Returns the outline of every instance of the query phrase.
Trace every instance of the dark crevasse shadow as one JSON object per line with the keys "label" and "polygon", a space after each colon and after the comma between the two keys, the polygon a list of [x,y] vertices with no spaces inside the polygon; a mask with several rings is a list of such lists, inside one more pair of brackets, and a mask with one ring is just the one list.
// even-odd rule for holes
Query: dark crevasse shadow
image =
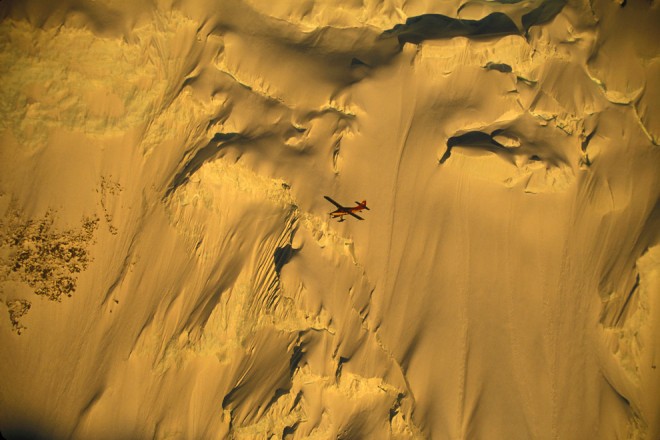
{"label": "dark crevasse shadow", "polygon": [[275,272],[279,274],[284,265],[288,263],[295,254],[297,250],[292,248],[290,244],[285,245],[285,246],[277,248],[274,253]]}
{"label": "dark crevasse shadow", "polygon": [[565,6],[567,0],[545,0],[536,8],[522,16],[522,30],[518,27],[510,17],[503,13],[499,12],[492,13],[481,19],[477,20],[452,18],[441,14],[425,14],[408,18],[404,24],[396,24],[393,29],[383,32],[382,37],[397,37],[400,45],[407,43],[418,44],[425,40],[444,39],[462,36],[473,38],[482,38],[497,37],[509,35],[523,35],[533,26],[543,24],[553,19]]}
{"label": "dark crevasse shadow", "polygon": [[425,40],[451,38],[460,36],[471,37],[488,37],[520,34],[518,27],[506,14],[495,12],[479,20],[468,20],[458,19],[439,14],[426,14],[406,19],[406,24],[398,24],[392,29],[384,32],[382,36],[396,36],[401,44],[409,43],[418,44]]}
{"label": "dark crevasse shadow", "polygon": [[488,62],[484,67],[485,69],[490,70],[498,71],[504,73],[512,73],[513,71],[512,67],[510,65],[503,63],[498,63]]}
{"label": "dark crevasse shadow", "polygon": [[507,148],[493,139],[493,135],[479,131],[472,131],[461,135],[450,137],[447,142],[447,148],[440,161],[442,165],[450,156],[453,147],[466,147],[470,148],[483,149],[494,152],[498,154],[502,154],[509,155],[510,153]]}

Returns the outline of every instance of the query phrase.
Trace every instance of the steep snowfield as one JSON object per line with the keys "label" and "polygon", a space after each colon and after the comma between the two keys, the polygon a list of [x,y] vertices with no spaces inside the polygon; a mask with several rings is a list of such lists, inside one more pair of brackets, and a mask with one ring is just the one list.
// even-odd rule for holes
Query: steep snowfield
{"label": "steep snowfield", "polygon": [[[555,0],[435,2],[390,0],[383,2],[196,0],[139,2],[26,0],[0,3],[0,354],[0,431],[5,438],[141,439],[272,438],[321,439],[655,439],[660,437],[660,146],[660,5],[653,1]],[[365,220],[329,220],[326,194],[347,205],[366,198]]]}

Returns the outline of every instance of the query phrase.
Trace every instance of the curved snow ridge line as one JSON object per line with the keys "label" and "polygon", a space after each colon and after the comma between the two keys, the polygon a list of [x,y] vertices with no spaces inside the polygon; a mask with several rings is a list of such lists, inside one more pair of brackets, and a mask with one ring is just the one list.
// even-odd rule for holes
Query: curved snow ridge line
{"label": "curved snow ridge line", "polygon": [[[349,289],[350,313],[354,314],[362,329],[371,336],[379,349],[391,363],[391,367],[397,371],[403,384],[405,384],[405,389],[397,389],[399,394],[397,399],[396,410],[391,410],[391,419],[397,417],[399,427],[406,426],[405,431],[409,433],[412,438],[422,438],[420,430],[411,425],[411,416],[415,400],[402,368],[389,349],[385,347],[378,333],[378,328],[372,328],[368,321],[368,310],[371,306],[372,293],[374,289],[369,281],[366,281],[367,288],[371,290],[369,297],[362,305],[356,304],[354,289]],[[317,240],[317,244],[322,247],[329,245],[337,254],[350,256],[357,269],[362,269],[360,277],[367,277],[363,267],[357,260],[353,251],[353,241],[340,236],[335,230],[329,227],[329,223],[305,212],[302,216],[302,222]],[[342,371],[338,366],[338,372]]]}
{"label": "curved snow ridge line", "polygon": [[[209,350],[226,353],[238,348],[215,343],[214,333],[228,333],[237,341],[242,341],[264,325],[276,323],[292,314],[280,302],[279,282],[273,256],[275,249],[290,241],[296,222],[294,210],[277,197],[273,197],[276,204],[284,208],[276,216],[266,219],[268,231],[252,251],[245,269],[230,285],[215,293],[211,291],[200,299],[205,302],[193,309],[205,309],[201,322],[194,311],[182,328],[204,328],[201,341],[189,341],[185,337],[185,345],[193,344],[185,351],[191,354],[205,347],[204,352]],[[193,225],[190,231],[176,227],[181,219],[199,217],[200,209],[212,217],[219,214],[222,206],[208,203],[230,188],[235,191],[244,192],[255,190],[255,177],[250,174],[248,179],[237,166],[222,167],[223,163],[205,165],[198,176],[199,181],[179,187],[168,203],[175,205],[171,207],[170,220],[179,233],[183,233],[190,246],[196,249],[204,239],[208,225],[203,222]],[[273,194],[269,179],[261,178],[254,195]],[[223,243],[232,241],[233,233],[209,249],[223,248]],[[211,273],[228,270],[222,266],[210,268]],[[198,261],[203,266],[215,263],[207,258]],[[260,313],[265,311],[272,316],[262,322]],[[225,316],[223,311],[232,310],[238,312],[230,316]],[[221,288],[203,285],[198,288],[217,290]],[[181,350],[180,343],[171,348],[176,352]],[[281,325],[285,327],[299,328],[296,324]],[[232,196],[232,200],[239,200],[241,196]],[[258,188],[265,184],[269,189]],[[219,217],[220,224],[224,224],[224,220]],[[283,196],[280,190],[277,195]]]}
{"label": "curved snow ridge line", "polygon": [[480,179],[496,182],[507,188],[516,188],[530,194],[562,193],[570,189],[576,180],[575,170],[565,164],[551,165],[542,160],[531,160],[514,164],[509,163],[501,158],[494,155],[487,155],[480,157],[458,154],[450,166],[464,170]]}
{"label": "curved snow ridge line", "polygon": [[[243,328],[240,332],[246,337],[262,327],[270,327],[287,332],[296,332],[310,329],[316,325],[304,317],[303,311],[297,309],[291,301],[284,297],[274,255],[277,249],[291,242],[291,238],[297,226],[297,219],[292,211],[288,211],[283,225],[265,236],[253,251],[248,272],[230,287],[227,294],[240,300],[239,313]],[[222,305],[217,303],[214,308]]]}
{"label": "curved snow ridge line", "polygon": [[276,10],[263,10],[269,7],[259,4],[261,16],[277,22],[289,24],[293,26],[299,31],[314,38],[316,34],[327,30],[344,31],[358,31],[381,32],[391,27],[401,19],[405,17],[400,9],[392,5],[386,4],[361,5],[351,8],[354,5],[340,4],[323,4],[323,9],[317,9],[316,5],[310,3],[306,8],[300,11],[286,11],[286,13],[280,9]]}
{"label": "curved snow ridge line", "polygon": [[[279,290],[278,276],[270,258],[268,258],[274,246],[279,245],[290,240],[290,234],[297,219],[292,215],[288,224],[277,237],[272,237],[268,242],[263,244],[263,249],[257,252],[258,268],[255,278],[255,284],[251,290],[259,292],[260,291],[275,296]],[[270,422],[264,422],[264,416],[257,416],[255,419],[255,424],[236,429],[246,429],[240,433],[253,432],[253,429],[264,429],[271,426]],[[341,394],[357,398],[364,396],[366,392],[359,392],[364,387],[360,387],[361,382],[352,381],[350,386],[347,391]],[[256,303],[260,303],[265,306],[259,309],[260,312],[267,311],[270,306],[276,303],[276,300],[271,301],[264,295],[259,295],[254,298]],[[289,393],[298,395],[299,391],[296,391],[296,373],[293,374],[291,389]],[[378,389],[383,390],[393,388],[382,384],[380,379],[374,379],[379,381]],[[271,326],[268,325],[268,319],[260,319],[259,322],[267,328]],[[397,390],[388,393],[398,396],[403,394]],[[275,400],[278,401],[282,398],[278,397],[276,392]],[[273,319],[278,319],[276,316],[270,315]],[[306,381],[306,386],[310,385],[310,381]],[[358,393],[349,391],[357,389]],[[305,422],[302,418],[298,422]],[[264,317],[260,313],[259,318]],[[299,371],[296,367],[293,371]],[[322,389],[327,388],[322,385]],[[368,396],[373,393],[367,393]],[[391,403],[390,407],[395,404]],[[233,411],[231,414],[233,418]]]}
{"label": "curved snow ridge line", "polygon": [[295,110],[295,106],[287,103],[284,98],[275,95],[271,90],[273,87],[265,83],[263,78],[259,77],[261,84],[251,82],[244,78],[240,78],[238,72],[232,71],[226,63],[223,57],[218,56],[214,62],[214,65],[218,71],[224,74],[232,80],[236,84],[242,87],[248,91],[258,96],[267,102],[271,103],[275,103],[291,111]]}
{"label": "curved snow ridge line", "polygon": [[266,177],[259,174],[238,162],[232,163],[223,158],[218,158],[210,162],[207,162],[201,167],[197,176],[192,178],[188,184],[178,188],[171,196],[179,198],[180,202],[186,203],[205,198],[204,194],[193,190],[191,194],[182,190],[190,185],[198,188],[202,181],[206,184],[215,185],[228,185],[237,191],[249,194],[254,197],[265,199],[278,206],[291,211],[294,218],[300,222],[296,224],[302,226],[309,230],[319,246],[323,248],[329,246],[340,255],[348,255],[356,266],[362,267],[357,260],[354,251],[354,244],[352,239],[340,235],[335,229],[331,228],[328,219],[302,210],[292,195],[290,185],[283,180]]}
{"label": "curved snow ridge line", "polygon": [[636,90],[628,93],[608,90],[605,83],[590,72],[587,65],[586,71],[592,80],[601,90],[605,98],[611,103],[617,105],[623,105],[631,107],[635,116],[636,120],[644,134],[654,146],[660,146],[660,137],[652,132],[653,127],[647,126],[639,112],[639,106],[640,100],[644,94],[646,87],[645,85]]}
{"label": "curved snow ridge line", "polygon": [[[389,418],[387,426],[388,432],[379,434],[392,434],[402,436],[397,438],[419,439],[423,437],[419,428],[414,424],[408,411],[405,415],[400,412],[402,396],[404,392],[380,377],[367,377],[354,373],[342,372],[340,376],[328,376],[312,372],[308,367],[298,369],[293,378],[293,389],[301,389],[313,387],[319,390],[326,407],[331,410],[329,419],[322,417],[307,421],[316,422],[312,430],[318,434],[323,433],[331,438],[354,438],[349,435],[358,420],[364,417],[365,408],[371,408],[371,411],[384,411],[383,418]],[[359,438],[360,432],[353,434]]]}
{"label": "curved snow ridge line", "polygon": [[186,160],[196,151],[194,146],[203,145],[207,134],[206,124],[210,118],[225,119],[231,110],[226,101],[210,100],[206,102],[201,102],[194,97],[190,90],[183,88],[171,101],[163,103],[163,108],[156,113],[149,119],[140,142],[143,154],[146,158],[152,155],[163,153],[168,154],[172,152],[164,150],[163,145],[165,141],[175,138],[179,144],[193,146],[184,151],[182,160]]}
{"label": "curved snow ridge line", "polygon": [[[392,368],[395,368],[405,389],[400,389],[391,385],[398,393],[396,404],[391,407],[390,414],[390,422],[393,428],[397,422],[400,428],[405,428],[404,431],[413,438],[417,439],[426,438],[421,434],[422,430],[415,426],[412,420],[412,414],[416,405],[416,400],[411,387],[400,362],[396,359],[391,350],[386,347],[379,334],[379,328],[371,328],[368,323],[367,318],[352,303],[352,312],[359,316],[361,328],[371,335],[378,348],[388,359]],[[399,419],[396,423],[394,420],[395,416]],[[371,304],[371,296],[369,299],[368,306]]]}
{"label": "curved snow ridge line", "polygon": [[218,185],[222,186],[226,185],[236,191],[248,194],[256,198],[268,201],[278,206],[289,209],[294,209],[297,205],[290,191],[290,187],[284,180],[267,177],[259,174],[239,162],[232,163],[223,158],[218,158],[212,161],[204,163],[200,169],[200,173],[191,179],[191,183],[197,187],[201,184],[214,186]]}
{"label": "curved snow ridge line", "polygon": [[[260,317],[259,323],[253,323],[260,327],[264,326],[293,331],[315,328],[319,328],[319,322],[302,319],[295,312],[291,314],[282,304],[282,296],[280,290],[278,272],[273,256],[276,250],[290,243],[300,217],[305,225],[313,231],[320,230],[329,237],[332,246],[347,251],[346,245],[353,242],[339,236],[335,231],[329,228],[328,222],[308,213],[302,212],[297,208],[287,185],[279,181],[261,176],[240,164],[231,164],[221,159],[205,165],[197,176],[199,180],[183,186],[174,194],[185,199],[190,197],[185,193],[189,191],[196,192],[195,187],[216,183],[223,187],[228,185],[235,190],[252,194],[263,200],[263,196],[285,209],[282,213],[286,218],[284,226],[273,231],[276,235],[267,235],[255,252],[255,271],[250,277],[250,283],[246,287],[248,292],[245,303],[240,307],[251,311],[247,315]],[[271,310],[265,317],[261,313],[265,310]],[[359,315],[360,311],[354,306],[355,313]],[[352,255],[354,263],[356,258]]]}
{"label": "curved snow ridge line", "polygon": [[[256,438],[278,438],[293,434],[301,423],[307,419],[307,416],[302,405],[302,395],[301,391],[294,392],[292,389],[289,393],[273,396],[274,401],[259,418],[255,423],[243,426],[232,428],[231,435],[232,440],[252,440]],[[226,419],[231,419],[231,411],[224,410]]]}
{"label": "curved snow ridge line", "polygon": [[646,89],[646,83],[634,90],[621,92],[623,91],[608,89],[607,84],[601,79],[592,73],[588,63],[587,64],[584,69],[589,77],[600,89],[607,100],[613,104],[622,105],[634,105],[636,108],[639,101]]}
{"label": "curved snow ridge line", "polygon": [[[548,193],[563,192],[570,188],[574,181],[578,170],[584,164],[586,152],[581,150],[579,141],[584,125],[584,119],[575,118],[572,130],[565,129],[561,123],[551,118],[555,127],[574,139],[574,150],[568,150],[547,143],[542,138],[539,143],[529,141],[535,139],[535,131],[544,129],[545,125],[535,126],[535,120],[530,120],[529,115],[539,118],[537,114],[529,111],[516,118],[494,122],[476,129],[471,128],[460,130],[448,138],[443,156],[439,160],[440,165],[455,163],[457,167],[470,170],[483,179],[496,181],[510,188],[525,183],[523,188],[526,193]],[[456,148],[458,155],[451,154]],[[541,118],[545,123],[548,118]],[[579,131],[579,135],[572,132]]]}
{"label": "curved snow ridge line", "polygon": [[[248,313],[252,313],[257,321],[270,320],[274,319],[273,324],[278,322],[282,317],[286,322],[293,311],[282,303],[282,291],[280,283],[280,277],[274,257],[276,250],[290,243],[298,222],[294,211],[290,211],[287,216],[286,223],[277,236],[271,237],[261,244],[257,254],[256,269],[251,288],[256,295],[250,299],[248,306]],[[311,328],[307,325],[305,329]]]}
{"label": "curved snow ridge line", "polygon": [[[231,71],[228,65],[223,61],[217,61],[215,67],[221,72],[226,75],[236,84],[262,99],[269,104],[274,103],[282,107],[292,115],[301,113],[300,106],[293,105],[287,102],[285,98],[277,95],[271,91],[274,87],[265,83],[263,77],[257,77],[261,84],[249,81],[245,78],[241,78],[237,71]],[[358,109],[353,105],[339,103],[337,99],[330,97],[328,103],[316,109],[306,109],[302,111],[305,117],[306,121],[329,112],[337,113],[341,118],[352,119],[356,117]]]}
{"label": "curved snow ridge line", "polygon": [[606,85],[603,81],[593,74],[587,64],[585,71],[591,80],[598,86],[606,100],[615,105],[625,105],[631,107],[636,118],[637,122],[644,133],[651,143],[656,146],[660,146],[660,135],[653,132],[652,128],[647,126],[644,122],[639,110],[640,101],[644,95],[646,88],[646,84],[636,90],[627,93],[614,90],[608,90]]}
{"label": "curved snow ridge line", "polygon": [[[266,77],[260,76],[259,71],[251,75],[249,71],[245,73],[240,72],[240,65],[233,68],[229,65],[227,58],[228,57],[223,47],[221,47],[211,62],[211,64],[217,71],[230,79],[232,83],[239,86],[270,105],[274,104],[286,110],[292,114],[300,113],[300,108],[306,108],[298,102],[293,103],[284,97],[286,87],[282,88],[277,86],[273,83],[267,81]],[[340,114],[344,117],[355,117],[356,113],[349,105],[339,103],[335,97],[331,96],[328,103],[316,111],[321,114],[329,110],[334,111]],[[313,58],[309,58],[310,62],[313,63]],[[347,70],[347,75],[351,70]],[[315,112],[310,109],[309,112]],[[336,96],[339,92],[334,93]]]}
{"label": "curved snow ridge line", "polygon": [[611,292],[604,301],[601,313],[600,324],[607,337],[611,342],[611,348],[620,365],[627,374],[631,381],[638,384],[645,369],[642,364],[643,346],[642,333],[649,327],[651,293],[658,280],[657,266],[660,250],[657,246],[648,249],[637,259],[634,271],[631,275],[632,285],[617,292]]}
{"label": "curved snow ridge line", "polygon": [[353,239],[341,236],[335,229],[330,227],[328,219],[300,209],[299,205],[292,195],[290,185],[283,180],[266,177],[256,173],[239,162],[231,163],[221,157],[203,165],[204,171],[203,176],[197,177],[210,184],[228,184],[236,190],[242,192],[265,199],[281,207],[292,210],[295,218],[300,220],[299,225],[304,227],[310,231],[320,247],[331,245],[333,250],[337,251],[340,255],[348,255],[356,266],[361,267],[355,256]]}
{"label": "curved snow ridge line", "polygon": [[[398,391],[397,402],[390,408],[390,423],[393,430],[412,438],[418,439],[425,438],[421,433],[422,431],[412,423],[412,413],[415,407],[415,398],[403,368],[390,349],[385,346],[379,334],[379,325],[372,326],[369,321],[369,310],[372,305],[372,298],[375,287],[367,278],[367,273],[363,270],[357,276],[362,278],[365,284],[361,287],[369,290],[368,298],[360,300],[356,295],[356,284],[361,284],[357,280],[349,290],[348,300],[350,305],[349,316],[352,314],[359,323],[360,328],[367,334],[359,336],[363,347],[371,347],[369,340],[375,344],[371,350],[377,350],[384,355],[389,363],[388,370],[393,371],[394,378],[398,376],[399,385],[403,387],[391,386]],[[342,364],[351,360],[339,357],[335,375],[335,383],[339,383],[343,374]],[[333,359],[337,358],[337,351],[334,352]],[[362,301],[362,305],[355,302]],[[334,335],[333,331],[328,332]],[[360,268],[356,264],[356,269]]]}
{"label": "curved snow ridge line", "polygon": [[[535,47],[520,41],[520,37],[514,36],[505,36],[488,46],[474,43],[470,40],[462,39],[443,40],[432,44],[425,44],[420,46],[415,57],[416,65],[422,66],[426,69],[445,74],[452,71],[456,68],[468,66],[481,67],[496,74],[514,75],[511,77],[523,80],[527,77],[531,77],[537,68],[538,68],[553,55],[545,46]],[[432,63],[425,63],[425,61],[432,61]]]}
{"label": "curved snow ridge line", "polygon": [[[336,377],[314,373],[307,367],[296,370],[292,377],[290,391],[274,396],[274,401],[254,423],[232,428],[232,439],[249,439],[274,436],[278,438],[283,433],[293,434],[298,429],[304,430],[306,438],[315,439],[338,438],[353,430],[359,419],[364,417],[365,408],[371,408],[372,411],[383,412],[382,416],[386,419],[389,411],[389,424],[381,427],[390,431],[378,433],[383,435],[394,434],[399,438],[422,439],[421,431],[408,419],[399,414],[401,392],[397,388],[378,377],[366,377],[351,373],[344,373],[338,381]],[[321,413],[313,407],[316,394],[320,395],[322,407]],[[312,390],[312,395],[304,396]]]}
{"label": "curved snow ridge line", "polygon": [[[257,398],[257,402],[269,402],[255,409],[247,399],[246,393],[260,376],[260,369],[253,367],[264,363],[257,362],[255,358],[261,356],[257,348],[269,343],[268,337],[291,338],[296,334],[300,335],[308,330],[305,322],[302,329],[292,321],[291,331],[282,330],[283,321],[290,320],[290,316],[278,306],[281,291],[277,274],[273,261],[269,256],[274,247],[290,240],[290,236],[295,224],[295,217],[289,211],[287,224],[280,230],[279,234],[266,236],[254,253],[251,273],[244,280],[244,294],[237,298],[237,288],[233,287],[228,299],[234,305],[218,303],[203,331],[201,339],[197,342],[188,341],[184,333],[175,344],[170,346],[163,366],[166,370],[172,363],[198,356],[216,355],[221,364],[226,365],[234,371],[230,387],[223,401],[226,416],[233,425],[235,417],[239,426],[253,421],[260,427],[264,411],[268,412],[270,407],[280,399],[281,393],[291,388],[291,380],[285,375],[278,375],[273,378],[272,386],[279,386],[270,400]],[[291,376],[297,363],[296,350],[290,347],[283,353],[271,347],[269,357],[287,355],[288,361],[283,364],[291,370]],[[282,364],[272,365],[282,372]],[[232,330],[229,326],[243,327]],[[233,315],[222,318],[227,312]],[[275,359],[270,359],[269,365]],[[278,328],[278,332],[271,331]]]}
{"label": "curved snow ridge line", "polygon": [[[199,169],[207,163],[216,162],[222,159],[226,147],[233,146],[238,148],[247,147],[252,144],[258,145],[261,140],[276,140],[282,147],[300,154],[317,147],[308,143],[310,125],[327,114],[337,114],[336,128],[331,140],[336,149],[344,136],[350,135],[354,129],[355,114],[351,113],[352,109],[333,100],[319,109],[309,109],[298,115],[290,111],[289,118],[278,118],[277,125],[268,130],[251,128],[237,131],[223,131],[233,125],[229,119],[235,103],[220,102],[207,106],[202,105],[184,91],[177,98],[170,109],[157,118],[147,131],[143,145],[147,155],[156,151],[155,146],[163,141],[167,135],[162,134],[175,127],[182,127],[175,132],[187,133],[186,138],[177,143],[190,146],[185,148],[178,163],[176,173],[167,186],[162,199],[167,198],[180,186],[192,179]],[[288,186],[284,180],[275,179],[284,187]],[[183,110],[189,107],[195,111]]]}
{"label": "curved snow ridge line", "polygon": [[[398,19],[403,18],[399,8],[388,5],[361,5],[353,8],[349,5],[341,5],[323,4],[321,9],[315,10],[316,5],[311,3],[303,5],[292,4],[291,11],[286,6],[275,3],[271,5],[258,2],[247,1],[241,2],[229,3],[231,10],[225,10],[208,21],[204,26],[212,32],[235,31],[249,27],[249,34],[259,39],[266,39],[284,46],[297,48],[307,52],[311,47],[322,55],[332,54],[343,58],[362,55],[373,50],[373,46],[383,44],[379,40],[380,31],[386,26],[377,23],[394,24],[394,19],[383,19],[384,14],[396,15]],[[390,11],[382,11],[389,7]]]}
{"label": "curved snow ridge line", "polygon": [[[270,179],[260,176],[248,169],[233,164],[228,166],[234,171],[238,171],[237,175],[231,176],[231,172],[213,173],[215,177],[225,179],[241,191],[249,191],[257,187],[264,188],[270,188],[272,192],[259,189],[258,194],[271,194],[271,200],[278,204],[288,206],[292,209],[287,214],[286,225],[281,229],[278,235],[271,236],[261,243],[259,248],[256,252],[256,270],[248,287],[250,293],[247,297],[244,306],[249,311],[246,317],[248,321],[253,321],[254,328],[271,327],[286,331],[297,331],[318,328],[318,322],[293,316],[286,312],[286,307],[282,308],[282,293],[279,284],[279,277],[272,257],[276,249],[290,243],[294,231],[301,216],[303,220],[303,224],[313,231],[321,230],[323,234],[329,236],[333,249],[347,250],[346,246],[353,243],[341,237],[333,230],[328,228],[328,222],[308,213],[303,213],[294,206],[290,193],[290,189]],[[352,309],[358,316],[363,317],[358,309],[353,304]],[[410,395],[410,390],[398,393],[404,396]],[[413,408],[411,403],[403,405],[407,408]],[[349,252],[356,266],[355,256]],[[254,182],[262,182],[255,186]],[[254,317],[259,319],[254,323]],[[322,329],[330,331],[329,327]],[[387,353],[392,361],[391,355]]]}
{"label": "curved snow ridge line", "polygon": [[[282,179],[271,178],[260,175],[238,162],[232,163],[223,158],[218,158],[209,162],[204,162],[199,169],[202,174],[188,178],[193,185],[199,184],[200,180],[204,180],[205,184],[220,185],[228,184],[236,190],[260,198],[292,211],[295,218],[300,220],[299,225],[310,231],[317,243],[322,248],[328,246],[340,255],[348,256],[356,266],[361,267],[355,256],[354,244],[351,238],[341,236],[337,231],[330,226],[328,219],[300,209],[298,202],[293,197],[290,186]],[[204,198],[203,194],[191,194],[185,195],[179,191],[184,187],[178,186],[171,196],[178,194],[182,201],[187,200],[185,204],[195,199]]]}
{"label": "curved snow ridge line", "polygon": [[633,110],[635,117],[643,132],[649,140],[654,146],[660,146],[660,137],[651,132],[651,127],[647,127],[639,113],[638,106],[633,104]]}
{"label": "curved snow ridge line", "polygon": [[[261,176],[239,164],[229,164],[221,159],[205,165],[197,176],[200,180],[180,187],[171,199],[179,201],[181,207],[209,197],[214,198],[212,193],[204,194],[203,186],[216,184],[225,189],[226,185],[236,191],[249,194],[256,199],[267,200],[281,208],[281,222],[273,217],[272,230],[262,240],[254,251],[250,266],[254,268],[248,279],[244,280],[246,292],[246,302],[241,307],[249,316],[258,317],[264,321],[260,324],[291,330],[297,330],[313,328],[325,328],[312,318],[304,319],[301,314],[291,309],[291,304],[283,304],[279,283],[279,273],[275,259],[276,250],[291,244],[293,235],[298,226],[300,212],[296,206],[287,185],[278,180]],[[273,312],[266,317],[260,315],[264,310]],[[196,241],[194,232],[190,239]],[[231,288],[236,293],[235,288]]]}

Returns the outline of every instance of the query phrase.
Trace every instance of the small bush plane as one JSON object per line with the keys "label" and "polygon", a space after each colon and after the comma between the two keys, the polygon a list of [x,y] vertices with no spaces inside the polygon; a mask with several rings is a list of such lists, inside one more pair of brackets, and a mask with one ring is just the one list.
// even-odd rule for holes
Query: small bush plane
{"label": "small bush plane", "polygon": [[358,205],[354,207],[345,207],[341,205],[337,202],[328,196],[323,197],[338,208],[328,214],[335,218],[340,217],[339,222],[343,222],[345,220],[343,216],[348,215],[352,216],[360,220],[364,220],[363,218],[355,214],[355,212],[359,212],[365,209],[368,210],[366,199],[361,202],[354,202]]}

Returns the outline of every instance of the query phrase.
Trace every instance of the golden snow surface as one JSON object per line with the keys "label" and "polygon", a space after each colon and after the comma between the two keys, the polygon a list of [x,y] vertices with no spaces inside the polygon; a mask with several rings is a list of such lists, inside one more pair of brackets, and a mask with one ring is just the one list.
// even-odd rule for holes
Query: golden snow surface
{"label": "golden snow surface", "polygon": [[[656,440],[660,438],[660,6],[659,0],[3,0],[0,4],[0,433],[4,439],[219,439]],[[324,195],[350,207],[365,199],[370,207],[338,223]]]}

